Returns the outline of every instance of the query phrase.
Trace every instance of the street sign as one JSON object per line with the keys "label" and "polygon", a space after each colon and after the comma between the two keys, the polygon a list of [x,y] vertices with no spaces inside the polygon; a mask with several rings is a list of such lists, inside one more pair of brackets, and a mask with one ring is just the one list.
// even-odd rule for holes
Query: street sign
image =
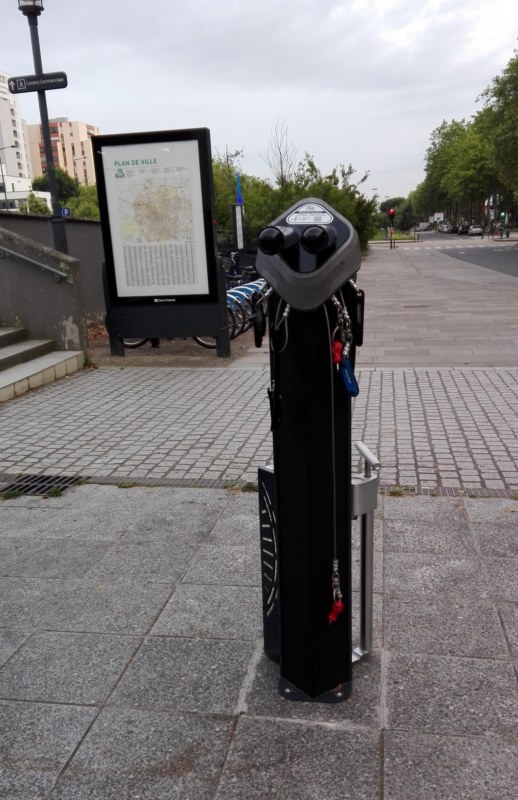
{"label": "street sign", "polygon": [[62,207],[61,210],[61,216],[66,217],[70,216],[71,213],[69,208],[67,207]]}
{"label": "street sign", "polygon": [[21,76],[9,78],[8,83],[9,91],[14,94],[19,93],[23,93],[35,91],[44,91],[52,89],[67,88],[67,75],[63,72],[54,72],[52,73],[46,73],[39,75],[33,75]]}

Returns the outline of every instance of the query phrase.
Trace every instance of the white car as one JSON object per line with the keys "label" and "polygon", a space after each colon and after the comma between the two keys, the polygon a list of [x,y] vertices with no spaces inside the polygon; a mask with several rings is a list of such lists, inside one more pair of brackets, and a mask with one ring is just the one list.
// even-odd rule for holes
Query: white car
{"label": "white car", "polygon": [[468,232],[468,236],[482,236],[483,234],[483,230],[484,230],[481,225],[474,224],[469,227]]}

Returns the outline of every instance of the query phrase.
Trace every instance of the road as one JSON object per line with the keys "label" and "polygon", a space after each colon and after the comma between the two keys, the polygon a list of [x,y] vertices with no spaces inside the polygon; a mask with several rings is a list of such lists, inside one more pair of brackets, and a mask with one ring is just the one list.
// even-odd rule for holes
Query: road
{"label": "road", "polygon": [[482,239],[476,237],[458,236],[453,234],[425,233],[420,235],[422,246],[433,246],[440,252],[448,256],[511,276],[518,277],[518,242],[502,240]]}
{"label": "road", "polygon": [[371,246],[358,274],[358,284],[366,293],[366,315],[364,343],[358,361],[363,366],[457,367],[461,366],[514,367],[518,364],[518,284],[516,267],[513,274],[494,268],[516,265],[518,250],[515,242],[496,243],[491,240],[471,239],[430,233],[417,242],[399,241],[394,251],[384,242]]}

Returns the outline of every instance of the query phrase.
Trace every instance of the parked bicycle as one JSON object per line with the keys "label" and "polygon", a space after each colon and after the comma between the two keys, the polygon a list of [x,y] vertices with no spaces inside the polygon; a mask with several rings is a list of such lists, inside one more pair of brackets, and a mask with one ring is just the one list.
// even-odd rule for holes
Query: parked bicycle
{"label": "parked bicycle", "polygon": [[[227,322],[230,338],[234,339],[254,326],[255,345],[259,347],[266,328],[267,297],[268,291],[265,280],[259,277],[254,265],[239,265],[239,253],[234,250],[227,253],[218,252],[218,264],[224,271],[227,290]],[[148,338],[123,338],[125,348],[134,349],[140,347],[149,341],[157,348],[160,340]],[[216,349],[216,336],[194,336],[194,341],[201,346],[211,349]]]}
{"label": "parked bicycle", "polygon": [[[256,346],[261,346],[258,342],[259,333],[261,340],[266,328],[265,319],[269,289],[264,278],[259,280],[246,284],[242,284],[227,291],[227,310],[229,317],[229,324],[230,338],[232,339],[248,330],[254,324],[254,335]],[[201,346],[211,349],[216,348],[216,338],[209,336],[193,338]]]}

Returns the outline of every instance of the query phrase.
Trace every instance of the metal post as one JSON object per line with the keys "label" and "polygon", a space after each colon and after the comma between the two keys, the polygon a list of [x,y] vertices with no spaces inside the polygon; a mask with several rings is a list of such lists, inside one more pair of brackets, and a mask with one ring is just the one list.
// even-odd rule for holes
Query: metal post
{"label": "metal post", "polygon": [[[360,646],[353,649],[353,662],[358,661],[372,651],[373,623],[373,571],[374,507],[369,507],[361,516],[360,592]],[[364,467],[363,478],[367,480],[372,478],[372,469],[379,470],[380,462],[362,442],[356,442],[355,446],[364,459]]]}
{"label": "metal post", "polygon": [[[45,91],[37,91],[43,139],[45,148],[46,164],[52,207],[51,227],[55,249],[68,254],[68,250],[64,220],[61,215],[53,156]],[[34,14],[27,15],[30,32],[33,57],[36,75],[42,75],[43,71],[38,32],[38,17]]]}
{"label": "metal post", "polygon": [[273,320],[279,319],[279,297],[274,294],[270,301],[271,372],[275,395],[273,416],[279,415],[279,423],[273,422],[273,443],[279,539],[280,588],[280,693],[287,698],[335,702],[348,698],[352,687],[352,653],[350,612],[344,613],[332,624],[327,624],[332,598],[333,535],[337,531],[336,554],[339,563],[345,609],[350,609],[351,590],[350,581],[350,445],[351,403],[330,368],[329,337],[326,313],[329,317],[331,332],[336,326],[333,304],[311,311],[291,310],[289,314],[289,337],[284,327],[276,331]]}

